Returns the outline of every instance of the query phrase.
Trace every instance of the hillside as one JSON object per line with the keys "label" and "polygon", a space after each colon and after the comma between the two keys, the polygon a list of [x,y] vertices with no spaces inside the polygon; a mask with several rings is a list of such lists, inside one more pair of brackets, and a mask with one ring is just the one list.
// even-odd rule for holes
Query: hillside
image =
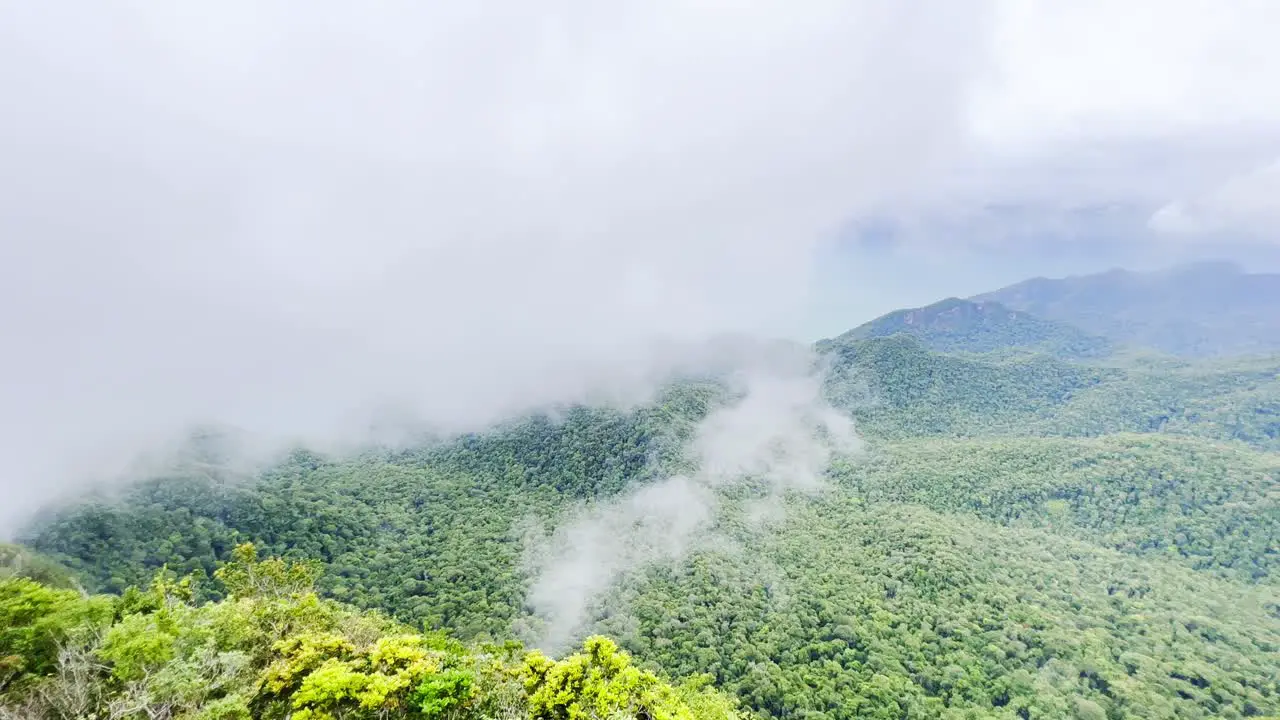
{"label": "hillside", "polygon": [[1275,579],[1280,567],[1280,495],[1275,484],[1280,473],[1280,454],[1243,452],[1231,445],[1160,434],[1125,434],[1091,438],[1034,438],[913,440],[886,444],[859,462],[842,464],[837,476],[852,497],[871,503],[907,503],[946,513],[967,515],[1006,527],[1038,528],[1128,554],[1175,560],[1188,567],[1250,582]]}
{"label": "hillside", "polygon": [[1078,358],[1105,356],[1111,351],[1110,342],[1104,338],[1090,335],[1066,323],[1045,319],[1009,308],[995,301],[973,301],[950,298],[925,307],[892,312],[858,327],[836,338],[836,342],[904,334],[914,337],[929,349],[945,352],[964,352],[983,353],[1012,348],[1035,350],[1063,357]]}
{"label": "hillside", "polygon": [[1038,0],[783,2],[217,2],[0,0],[0,634],[0,720],[1280,720],[1280,82],[1280,0],[1115,3]]}
{"label": "hillside", "polygon": [[[988,305],[947,300],[922,317],[907,310],[819,344],[828,399],[854,416],[866,446],[831,463],[820,493],[784,492],[755,483],[720,486],[705,527],[680,553],[654,556],[591,597],[572,642],[604,633],[630,654],[649,687],[671,687],[698,717],[725,717],[724,699],[681,680],[705,675],[759,717],[1245,718],[1280,712],[1280,357],[1181,359],[1126,350],[1089,358],[1063,351],[1066,326]],[[545,627],[529,595],[538,571],[529,554],[547,532],[639,495],[689,466],[694,429],[731,396],[717,380],[676,383],[651,404],[627,412],[583,407],[413,449],[332,458],[303,450],[250,479],[222,469],[213,453],[104,497],[49,512],[28,528],[23,553],[56,579],[71,571],[89,591],[126,594],[167,570],[193,577],[190,618],[228,614],[237,600],[221,580],[238,546],[249,541],[266,553],[318,563],[317,596],[345,618],[384,611],[402,632],[446,633],[457,639],[458,668],[497,659],[492,648],[509,641],[537,642]],[[373,672],[366,653],[348,651],[355,671]],[[522,673],[512,655],[498,663]],[[626,526],[603,528],[625,540]]]}
{"label": "hillside", "polygon": [[834,404],[854,414],[864,434],[886,437],[949,435],[958,436],[1023,432],[1031,421],[1050,415],[1068,402],[1073,395],[1117,377],[1117,372],[1074,364],[1047,355],[1022,355],[1008,359],[957,356],[930,351],[910,336],[900,334],[884,338],[834,341],[824,346],[831,365],[826,389]]}
{"label": "hillside", "polygon": [[832,367],[826,383],[832,402],[855,415],[864,434],[887,438],[927,436],[971,437],[998,436],[1053,436],[1090,437],[1123,432],[1157,432],[1246,443],[1259,449],[1280,450],[1280,356],[1189,362],[1139,356],[1082,364],[1046,355],[964,356],[929,351],[912,338],[901,334],[872,340],[827,341],[824,346]]}
{"label": "hillside", "polygon": [[[785,519],[768,532],[746,519],[751,496],[730,493],[718,511],[719,540],[673,565],[655,564],[594,601],[587,630],[612,635],[648,669],[680,676],[707,673],[757,711],[778,717],[814,711],[835,718],[937,714],[966,708],[997,717],[1057,717],[1108,711],[1130,717],[1225,717],[1280,709],[1280,614],[1275,607],[1276,456],[1244,447],[1165,433],[1122,434],[1090,439],[1025,435],[1025,417],[1055,418],[1081,387],[1122,380],[1049,358],[987,363],[928,352],[906,337],[851,343],[844,352],[869,368],[929,381],[905,386],[890,374],[872,385],[899,394],[863,411],[872,447],[837,464],[824,497],[787,499]],[[681,440],[654,431],[705,411],[708,395],[690,390],[633,416],[581,411],[560,425],[537,420],[435,449],[341,461],[301,453],[249,486],[198,477],[158,479],[138,486],[122,504],[100,504],[62,515],[28,541],[66,562],[97,588],[115,591],[146,580],[161,565],[202,578],[207,600],[221,598],[208,579],[237,543],[252,539],[270,552],[320,560],[326,571],[317,585],[325,595],[363,608],[388,610],[401,623],[447,631],[465,640],[500,640],[538,625],[527,614],[521,528],[530,516],[560,522],[584,501],[626,492],[626,477],[644,483],[646,460]],[[973,421],[967,439],[927,438],[921,418]]]}
{"label": "hillside", "polygon": [[1247,273],[1231,263],[1203,262],[1177,267],[1162,272],[1140,273],[1121,270],[1059,279],[1037,278],[969,298],[974,302],[992,302],[1048,320],[1064,322],[1121,344],[1143,346],[1182,356],[1219,356],[1280,351],[1280,275]]}
{"label": "hillside", "polygon": [[[738,550],[701,550],[673,568],[656,567],[599,600],[592,630],[613,635],[649,667],[683,675],[707,672],[754,708],[778,715],[819,710],[838,718],[883,711],[934,714],[944,708],[1029,709],[1032,717],[1053,717],[1074,707],[1122,708],[1133,717],[1198,717],[1204,708],[1274,708],[1280,636],[1274,585],[1263,585],[1275,563],[1275,458],[1236,453],[1201,441],[1138,435],[1090,441],[1029,438],[997,445],[989,441],[916,441],[886,447],[843,467],[825,500],[789,500],[785,526],[765,534],[725,506],[722,526]],[[561,516],[572,501],[550,487],[507,489],[403,459],[294,469],[257,488],[236,490],[236,501],[204,506],[150,491],[133,498],[130,509],[96,509],[43,536],[38,544],[55,551],[64,540],[93,558],[102,547],[134,548],[130,556],[95,560],[105,574],[191,558],[198,573],[240,538],[261,537],[292,554],[320,558],[328,571],[319,584],[326,594],[472,639],[504,638],[503,628],[520,616],[523,577],[512,526],[529,513]],[[1086,628],[1095,646],[1079,646],[1071,639]],[[187,537],[207,550],[174,546],[175,537]],[[1095,654],[1113,646],[1129,655]]]}

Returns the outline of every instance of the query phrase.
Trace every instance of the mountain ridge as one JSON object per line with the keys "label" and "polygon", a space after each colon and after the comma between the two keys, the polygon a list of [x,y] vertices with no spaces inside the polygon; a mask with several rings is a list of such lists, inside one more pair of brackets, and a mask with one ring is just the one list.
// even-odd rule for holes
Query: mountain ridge
{"label": "mountain ridge", "polygon": [[1111,342],[1105,338],[1091,335],[1064,322],[1044,319],[1029,313],[1011,308],[997,301],[987,300],[977,301],[952,297],[922,307],[896,310],[837,336],[834,340],[864,339],[889,336],[900,333],[914,336],[930,349],[942,352],[964,352],[983,353],[1012,348],[1040,351],[1058,356],[1076,358],[1103,357],[1112,351]]}
{"label": "mountain ridge", "polygon": [[1115,268],[1103,272],[1059,278],[1036,277],[966,298],[975,303],[993,302],[1049,320],[1067,323],[1120,344],[1148,347],[1177,356],[1199,357],[1265,353],[1280,349],[1280,274],[1247,272],[1239,265],[1230,261],[1212,260],[1172,266],[1163,270],[1139,272]]}

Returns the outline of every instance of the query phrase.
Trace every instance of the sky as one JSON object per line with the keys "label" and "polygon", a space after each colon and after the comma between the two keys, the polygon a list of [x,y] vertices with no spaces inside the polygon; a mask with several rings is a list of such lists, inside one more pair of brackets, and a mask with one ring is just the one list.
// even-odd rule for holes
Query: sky
{"label": "sky", "polygon": [[219,421],[267,433],[340,435],[377,412],[404,412],[446,428],[472,428],[536,405],[604,392],[635,393],[709,335],[744,333],[809,339],[838,332],[892,308],[977,292],[1024,278],[1227,254],[1259,269],[1275,262],[1280,176],[1280,49],[1269,33],[1280,21],[1280,3],[1257,1],[848,0],[789,3],[654,0],[643,2],[370,2],[238,0],[204,4],[0,2],[0,333],[0,446],[6,521],[68,478],[113,467],[195,421]]}
{"label": "sky", "polygon": [[[1280,89],[1268,79],[1280,66],[1280,49],[1266,37],[1280,18],[1280,5],[1266,0],[1198,1],[1011,0],[993,6],[989,61],[971,82],[972,93],[963,110],[968,133],[964,159],[950,166],[946,190],[907,200],[853,223],[874,232],[849,232],[843,245],[828,254],[821,275],[822,293],[809,318],[812,334],[829,335],[843,330],[846,315],[872,316],[899,307],[924,304],[948,295],[965,296],[1037,275],[1060,276],[1123,267],[1148,270],[1191,260],[1226,257],[1256,271],[1280,270]],[[857,283],[842,274],[850,266],[862,269]],[[897,271],[905,265],[914,268],[909,278]]]}

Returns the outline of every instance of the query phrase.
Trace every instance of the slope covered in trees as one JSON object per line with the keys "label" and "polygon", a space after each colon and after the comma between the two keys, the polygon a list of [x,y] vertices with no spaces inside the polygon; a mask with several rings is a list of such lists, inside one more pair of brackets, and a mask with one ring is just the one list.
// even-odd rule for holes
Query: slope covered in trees
{"label": "slope covered in trees", "polygon": [[[783,522],[767,532],[726,509],[719,530],[737,552],[701,551],[677,567],[655,568],[598,601],[589,630],[613,636],[649,668],[683,675],[706,672],[756,710],[778,716],[817,711],[831,717],[895,717],[969,710],[1014,718],[1111,711],[1114,717],[1155,717],[1243,717],[1275,707],[1280,624],[1272,575],[1277,524],[1274,457],[1242,446],[1152,433],[1101,437],[907,438],[873,442],[863,455],[838,462],[825,499],[792,498]],[[125,503],[82,510],[45,527],[32,543],[75,566],[97,587],[119,590],[164,564],[205,577],[241,540],[256,540],[273,552],[321,560],[327,571],[318,584],[326,597],[389,611],[398,621],[472,640],[502,640],[523,616],[528,574],[522,563],[522,523],[530,517],[555,518],[610,486],[587,482],[631,452],[634,425],[611,415],[584,415],[565,425],[533,423],[504,438],[474,438],[451,448],[335,462],[300,453],[253,485],[221,484],[210,478],[144,483]],[[1088,652],[1071,640],[1085,629],[1096,635]],[[561,472],[525,472],[536,457]],[[506,461],[495,452],[519,437]],[[215,586],[199,596],[218,599]]]}
{"label": "slope covered in trees", "polygon": [[995,354],[960,356],[930,351],[909,336],[897,335],[869,340],[826,341],[823,346],[832,364],[827,387],[833,401],[855,415],[864,433],[881,437],[1033,435],[1094,436],[1124,432],[1157,432],[1243,442],[1260,449],[1280,450],[1280,355],[1193,362],[1140,354],[1123,356],[1086,364],[1038,354]]}
{"label": "slope covered in trees", "polygon": [[207,578],[237,543],[250,539],[268,552],[322,560],[329,567],[319,587],[330,596],[362,606],[394,610],[404,620],[452,630],[467,637],[503,635],[522,604],[520,585],[515,574],[522,547],[512,522],[519,517],[552,515],[573,501],[619,491],[628,481],[639,482],[658,467],[670,434],[680,435],[680,413],[702,411],[702,391],[695,387],[672,393],[656,406],[631,415],[578,409],[559,422],[537,418],[489,436],[468,436],[446,445],[394,453],[374,453],[338,462],[301,450],[248,484],[205,473],[155,478],[130,487],[122,501],[102,499],[47,518],[29,544],[66,560],[95,591],[116,592],[145,581],[161,566]]}
{"label": "slope covered in trees", "polygon": [[1115,373],[1042,355],[1017,356],[1010,358],[963,357],[930,351],[909,336],[897,335],[884,338],[836,341],[823,346],[831,366],[826,386],[833,403],[848,410],[858,420],[861,432],[874,436],[895,437],[941,435],[987,435],[1019,432],[1028,422],[1045,417],[1062,407],[1074,394],[1115,377]]}
{"label": "slope covered in trees", "polygon": [[867,502],[921,505],[943,513],[968,515],[1008,527],[1038,528],[1130,554],[1166,558],[1250,582],[1271,579],[1280,568],[1280,498],[1276,485],[1280,457],[1196,439],[1162,435],[1125,434],[1094,438],[935,439],[900,442],[880,446],[869,457],[841,466],[838,476],[851,495]]}
{"label": "slope covered in trees", "polygon": [[0,543],[0,580],[23,578],[35,581],[51,587],[66,589],[76,587],[76,578],[70,570],[58,562],[34,552],[22,546],[9,543]]}
{"label": "slope covered in trees", "polygon": [[[1280,485],[1280,358],[1189,360],[1131,351],[1084,359],[1040,352],[1016,341],[986,353],[940,353],[906,333],[882,337],[845,337],[820,343],[830,400],[853,415],[866,442],[862,452],[836,459],[820,494],[774,497],[781,513],[757,519],[758,495],[750,485],[722,489],[714,509],[713,540],[670,562],[648,566],[593,600],[577,639],[599,632],[613,638],[648,672],[679,678],[707,674],[757,715],[778,717],[1241,718],[1280,713]],[[32,526],[24,541],[92,591],[117,593],[145,584],[163,567],[194,576],[193,614],[239,602],[212,578],[240,543],[253,542],[266,553],[319,563],[318,598],[388,615],[385,622],[495,647],[538,626],[527,597],[535,573],[527,559],[532,527],[555,528],[590,502],[602,502],[689,466],[685,450],[696,424],[727,397],[715,381],[679,383],[652,404],[629,412],[581,408],[415,449],[334,459],[301,450],[246,482],[206,463],[135,484],[121,495],[50,513]],[[344,657],[365,674],[373,667],[358,653]]]}

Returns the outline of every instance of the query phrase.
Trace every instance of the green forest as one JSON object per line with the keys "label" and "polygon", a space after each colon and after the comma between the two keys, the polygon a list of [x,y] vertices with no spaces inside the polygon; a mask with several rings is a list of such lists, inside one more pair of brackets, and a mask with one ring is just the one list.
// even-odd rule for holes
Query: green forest
{"label": "green forest", "polygon": [[676,382],[652,403],[633,411],[583,407],[413,449],[330,457],[300,449],[249,481],[206,464],[139,480],[122,493],[46,511],[0,559],[0,694],[7,718],[697,717],[826,718],[1240,718],[1280,716],[1280,357],[1182,359],[1129,348],[1089,357],[1048,352],[1054,325],[1039,323],[1031,345],[976,352],[932,347],[926,334],[845,335],[817,346],[827,367],[825,395],[854,417],[864,447],[831,463],[822,492],[770,495],[781,511],[770,524],[748,520],[764,491],[749,484],[724,488],[714,509],[717,541],[627,575],[596,600],[572,650],[557,658],[524,648],[539,629],[526,595],[533,579],[525,555],[530,518],[554,527],[581,510],[681,470],[696,423],[729,398],[715,379]]}

